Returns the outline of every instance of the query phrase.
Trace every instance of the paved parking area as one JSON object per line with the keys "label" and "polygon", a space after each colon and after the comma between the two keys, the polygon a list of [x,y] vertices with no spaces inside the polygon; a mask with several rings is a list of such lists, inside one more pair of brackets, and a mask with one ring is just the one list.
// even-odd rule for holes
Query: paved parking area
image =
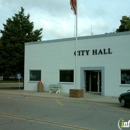
{"label": "paved parking area", "polygon": [[117,127],[118,120],[122,118],[126,120],[126,121],[130,120],[130,113],[129,108],[124,108],[120,107],[120,105],[116,103],[108,103],[90,102],[82,100],[70,100],[63,98],[45,98],[20,95],[6,95],[0,94],[0,128],[4,130],[12,129],[27,130],[44,130],[42,129],[49,130],[51,129],[56,130],[105,130],[103,129],[108,130],[112,129],[113,130],[118,130],[118,125]]}

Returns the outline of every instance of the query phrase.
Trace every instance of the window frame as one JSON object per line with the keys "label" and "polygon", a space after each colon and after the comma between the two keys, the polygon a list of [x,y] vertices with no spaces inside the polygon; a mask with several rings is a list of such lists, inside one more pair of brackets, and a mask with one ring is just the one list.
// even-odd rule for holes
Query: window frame
{"label": "window frame", "polygon": [[[30,70],[29,71],[29,82],[36,82],[41,81],[41,70],[39,69],[32,69]],[[30,73],[31,75],[31,71],[39,71],[40,73],[40,79],[36,80],[31,80]]]}
{"label": "window frame", "polygon": [[[74,82],[74,70],[72,69],[60,69],[59,72],[59,83],[64,83],[69,84],[67,83],[73,84]],[[61,72],[62,71],[72,71],[73,73],[73,81],[61,81],[61,74],[60,76]]]}
{"label": "window frame", "polygon": [[[130,71],[130,69],[120,69],[120,86],[126,86],[130,87],[130,83],[124,83],[123,85],[122,80],[122,71]],[[129,74],[128,76],[130,76]],[[129,80],[130,82],[130,79]]]}

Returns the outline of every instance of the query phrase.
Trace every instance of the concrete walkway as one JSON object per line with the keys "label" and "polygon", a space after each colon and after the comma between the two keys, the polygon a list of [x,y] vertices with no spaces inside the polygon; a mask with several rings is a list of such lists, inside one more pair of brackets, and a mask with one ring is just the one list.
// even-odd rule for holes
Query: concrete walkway
{"label": "concrete walkway", "polygon": [[20,90],[0,90],[0,95],[12,95],[27,96],[33,97],[46,98],[50,98],[63,99],[67,100],[80,101],[88,101],[93,102],[108,103],[117,103],[119,104],[118,98],[117,97],[113,97],[101,96],[100,94],[94,93],[84,93],[84,97],[82,98],[73,98],[69,97],[69,94],[63,93],[58,94],[54,93],[43,92],[30,91]]}

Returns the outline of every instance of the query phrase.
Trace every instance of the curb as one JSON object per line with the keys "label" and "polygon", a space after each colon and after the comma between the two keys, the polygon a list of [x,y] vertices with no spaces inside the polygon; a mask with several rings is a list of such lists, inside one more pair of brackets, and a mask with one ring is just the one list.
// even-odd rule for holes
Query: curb
{"label": "curb", "polygon": [[48,97],[49,96],[34,95],[19,93],[20,94],[14,93],[8,93],[0,92],[0,94],[4,95],[2,94],[7,95],[14,95],[28,97],[42,98],[48,98],[53,99],[51,98],[56,99],[58,99],[69,100],[77,102],[81,101],[86,102],[92,102],[99,103],[112,104],[118,104],[120,103],[116,102],[102,101],[90,100],[79,98],[74,98],[70,97],[72,98],[68,97],[56,97],[52,96]]}

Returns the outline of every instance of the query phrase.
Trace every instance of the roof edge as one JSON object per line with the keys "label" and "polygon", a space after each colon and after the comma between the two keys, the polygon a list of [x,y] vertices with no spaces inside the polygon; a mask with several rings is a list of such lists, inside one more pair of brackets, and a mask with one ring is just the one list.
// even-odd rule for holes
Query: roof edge
{"label": "roof edge", "polygon": [[[126,31],[126,32],[110,33],[102,34],[97,35],[85,36],[78,37],[78,40],[87,39],[99,38],[106,37],[120,36],[125,35],[130,35],[130,31]],[[71,37],[69,38],[56,39],[50,40],[41,41],[29,42],[25,43],[25,45],[36,44],[49,43],[55,42],[68,41],[75,40],[75,37]]]}

